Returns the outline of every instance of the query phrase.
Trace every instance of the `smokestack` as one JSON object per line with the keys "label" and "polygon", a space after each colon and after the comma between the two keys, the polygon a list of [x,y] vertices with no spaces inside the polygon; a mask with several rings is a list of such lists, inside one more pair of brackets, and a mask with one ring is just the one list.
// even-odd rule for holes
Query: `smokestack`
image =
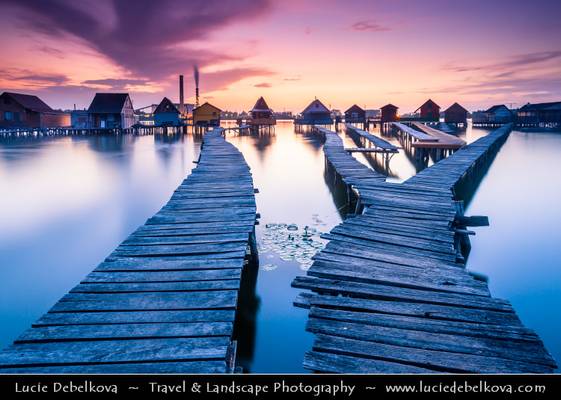
{"label": "smokestack", "polygon": [[193,67],[194,78],[195,82],[195,87],[196,107],[200,106],[199,105],[199,70],[197,65],[195,64]]}
{"label": "smokestack", "polygon": [[184,77],[183,75],[179,75],[179,94],[180,110],[179,110],[182,115],[184,114],[184,108],[185,110],[184,103]]}

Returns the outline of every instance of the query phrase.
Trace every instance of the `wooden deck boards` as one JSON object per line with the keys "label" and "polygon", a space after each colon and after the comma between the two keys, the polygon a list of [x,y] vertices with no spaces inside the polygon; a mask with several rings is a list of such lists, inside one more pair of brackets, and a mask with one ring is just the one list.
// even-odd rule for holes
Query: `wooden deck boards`
{"label": "wooden deck boards", "polygon": [[413,144],[414,147],[421,147],[425,146],[433,148],[437,147],[439,148],[454,149],[458,149],[465,146],[466,142],[463,140],[453,135],[444,132],[426,125],[419,122],[412,122],[412,124],[419,130],[437,139],[437,141],[433,146],[432,144],[428,145],[424,143]]}
{"label": "wooden deck boards", "polygon": [[420,185],[437,190],[453,190],[454,186],[465,176],[478,167],[488,157],[494,155],[496,150],[505,142],[512,128],[512,124],[508,124],[496,130],[455,152],[453,156],[445,158],[429,168],[423,170],[405,182],[404,186],[408,186],[414,188],[415,185]]}
{"label": "wooden deck boards", "polygon": [[315,125],[315,130],[324,136],[325,140],[323,149],[327,161],[335,170],[344,182],[348,185],[356,185],[360,182],[369,181],[384,182],[385,176],[369,168],[355,159],[352,155],[345,151],[342,140],[337,133]]}
{"label": "wooden deck boards", "polygon": [[[486,373],[515,372],[538,373],[554,371],[556,364],[534,332],[523,326],[509,302],[491,297],[486,283],[477,279],[467,271],[456,254],[453,222],[458,215],[458,208],[453,197],[453,189],[464,176],[493,154],[505,140],[511,128],[505,126],[460,150],[402,184],[385,183],[375,172],[357,167],[352,171],[352,161],[339,155],[342,143],[335,133],[324,130],[326,140],[325,155],[346,183],[355,186],[366,209],[363,214],[349,218],[324,237],[330,240],[326,247],[314,256],[314,262],[306,276],[296,277],[292,286],[311,291],[302,293],[295,301],[295,306],[310,308],[307,330],[315,334],[314,346],[305,356],[304,367],[312,371],[327,372],[364,373],[443,372]],[[419,132],[416,139],[423,140],[423,133]]]}
{"label": "wooden deck boards", "polygon": [[198,165],[177,189],[169,201],[160,211],[134,232],[103,262],[58,302],[29,329],[16,339],[13,345],[0,352],[0,373],[214,373],[231,371],[232,336],[242,268],[256,219],[256,208],[251,174],[242,154],[222,137],[220,128],[205,134]]}
{"label": "wooden deck boards", "polygon": [[368,132],[355,127],[352,124],[346,123],[345,126],[348,132],[356,135],[360,138],[369,143],[372,146],[364,146],[367,147],[373,147],[381,150],[385,152],[395,153],[398,152],[398,147],[383,139]]}

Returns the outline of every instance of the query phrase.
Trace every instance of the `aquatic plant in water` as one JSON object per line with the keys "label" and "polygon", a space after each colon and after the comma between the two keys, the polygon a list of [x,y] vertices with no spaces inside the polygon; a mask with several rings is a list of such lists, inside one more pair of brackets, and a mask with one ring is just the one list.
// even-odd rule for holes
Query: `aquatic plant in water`
{"label": "aquatic plant in water", "polygon": [[[325,241],[319,237],[322,232],[315,228],[306,225],[302,230],[297,224],[275,223],[267,223],[258,247],[260,254],[266,253],[270,251],[275,253],[284,261],[294,261],[298,263],[301,269],[306,270],[311,266],[313,262],[312,257],[325,246]],[[267,265],[262,267],[264,270],[269,271],[277,268],[268,263]],[[316,214],[313,219],[314,225],[318,225],[322,222]]]}

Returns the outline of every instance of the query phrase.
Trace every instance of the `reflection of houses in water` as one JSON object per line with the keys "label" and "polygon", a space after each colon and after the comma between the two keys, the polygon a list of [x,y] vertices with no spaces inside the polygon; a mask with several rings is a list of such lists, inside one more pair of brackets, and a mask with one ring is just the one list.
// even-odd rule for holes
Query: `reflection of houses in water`
{"label": "reflection of houses in water", "polygon": [[127,147],[132,145],[139,137],[135,135],[125,135],[103,134],[95,134],[97,135],[77,136],[73,136],[71,137],[73,141],[84,141],[93,151],[101,153],[121,153],[119,159],[124,158],[129,158],[132,156],[132,152],[128,151]]}
{"label": "reflection of houses in water", "polygon": [[182,141],[183,143],[184,139],[184,135],[183,130],[181,130],[177,129],[177,130],[166,131],[162,132],[154,133],[154,141],[158,143],[163,143],[170,144]]}
{"label": "reflection of houses in water", "polygon": [[260,129],[256,131],[252,132],[251,136],[253,140],[254,145],[256,149],[259,153],[262,159],[265,152],[276,140],[276,135],[274,129],[270,129],[264,128],[266,129]]}

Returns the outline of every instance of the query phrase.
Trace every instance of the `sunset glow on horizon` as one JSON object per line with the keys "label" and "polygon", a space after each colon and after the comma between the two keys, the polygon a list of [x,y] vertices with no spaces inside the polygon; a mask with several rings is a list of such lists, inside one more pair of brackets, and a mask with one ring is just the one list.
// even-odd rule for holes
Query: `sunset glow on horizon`
{"label": "sunset glow on horizon", "polygon": [[332,108],[345,109],[355,103],[365,108],[377,108],[390,102],[400,107],[400,113],[412,112],[429,97],[444,108],[458,101],[471,111],[502,103],[516,108],[528,102],[561,100],[561,26],[558,22],[561,6],[560,1],[480,1],[407,0],[385,1],[351,0],[301,1],[235,0],[224,2],[212,0],[167,0],[153,1],[87,0],[0,0],[0,29],[2,36],[2,56],[0,60],[0,92],[11,91],[37,95],[55,109],[87,108],[95,92],[130,92],[135,109],[158,102],[165,96],[178,102],[177,76],[185,74],[187,101],[194,102],[193,65],[199,65],[201,70],[201,100],[210,102],[224,110],[249,110],[259,96],[263,96],[275,111],[301,111],[315,96]]}

